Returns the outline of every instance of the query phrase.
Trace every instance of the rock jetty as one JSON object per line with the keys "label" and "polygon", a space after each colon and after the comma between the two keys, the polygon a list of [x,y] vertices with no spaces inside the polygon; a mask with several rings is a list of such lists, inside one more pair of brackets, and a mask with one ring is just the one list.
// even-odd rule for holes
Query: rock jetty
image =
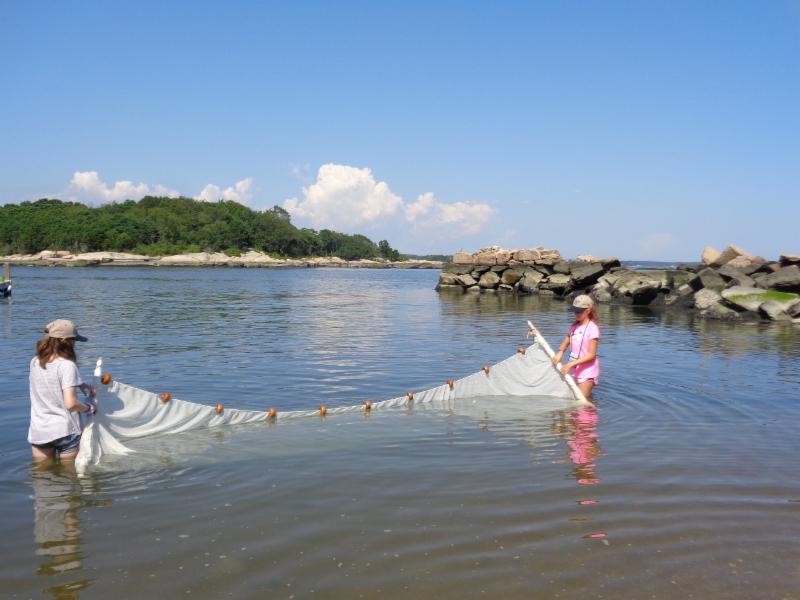
{"label": "rock jetty", "polygon": [[437,269],[443,267],[440,261],[417,260],[397,261],[375,260],[363,260],[350,261],[335,257],[320,257],[293,259],[277,259],[265,254],[254,251],[245,252],[238,256],[229,256],[223,253],[200,252],[168,256],[152,257],[136,254],[112,252],[96,252],[73,254],[66,251],[43,251],[35,254],[0,257],[0,261],[13,264],[35,266],[70,266],[74,267],[91,266],[166,266],[177,267],[196,266],[219,267],[318,268],[336,267],[341,268],[389,268],[412,269]]}
{"label": "rock jetty", "polygon": [[598,258],[591,256],[580,256],[573,260],[565,260],[558,250],[539,247],[526,249],[509,250],[494,246],[471,253],[457,252],[452,262],[443,265],[437,288],[440,292],[473,293],[509,293],[551,295],[570,300],[579,294],[590,294],[597,302],[642,306],[660,310],[693,310],[703,317],[734,320],[759,319],[800,322],[800,255],[783,253],[777,262],[754,256],[736,246],[730,245],[721,251],[708,247],[703,250],[699,264],[678,265],[675,269],[633,270],[623,267],[617,258]]}

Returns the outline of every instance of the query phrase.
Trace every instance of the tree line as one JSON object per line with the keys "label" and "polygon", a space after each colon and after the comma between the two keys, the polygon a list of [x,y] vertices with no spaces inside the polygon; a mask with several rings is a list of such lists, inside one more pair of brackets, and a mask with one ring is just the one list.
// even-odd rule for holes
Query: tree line
{"label": "tree line", "polygon": [[138,201],[131,200],[94,207],[75,202],[47,199],[0,206],[0,254],[30,254],[45,250],[68,250],[75,253],[97,251],[129,252],[153,256],[205,251],[236,255],[251,248],[278,257],[335,256],[350,260],[369,258],[401,259],[400,253],[385,240],[375,243],[365,236],[357,234],[350,235],[326,229],[318,231],[294,226],[287,211],[278,206],[259,212],[233,201],[205,202],[183,197],[177,198],[147,196]]}

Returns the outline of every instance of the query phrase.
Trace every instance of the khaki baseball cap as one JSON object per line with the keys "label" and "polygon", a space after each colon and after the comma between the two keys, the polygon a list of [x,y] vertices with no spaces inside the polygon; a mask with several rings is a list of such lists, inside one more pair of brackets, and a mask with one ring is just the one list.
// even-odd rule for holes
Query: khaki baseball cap
{"label": "khaki baseball cap", "polygon": [[44,330],[48,337],[62,339],[73,338],[77,341],[86,341],[89,339],[80,335],[79,336],[76,326],[71,321],[64,319],[57,319],[46,326]]}
{"label": "khaki baseball cap", "polygon": [[574,300],[572,305],[567,309],[574,312],[580,312],[586,309],[592,308],[595,305],[591,297],[587,295],[578,295]]}

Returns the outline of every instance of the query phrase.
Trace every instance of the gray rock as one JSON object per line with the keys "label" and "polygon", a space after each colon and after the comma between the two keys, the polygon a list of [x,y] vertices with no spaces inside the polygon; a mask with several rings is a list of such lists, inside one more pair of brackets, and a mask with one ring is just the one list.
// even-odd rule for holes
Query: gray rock
{"label": "gray rock", "polygon": [[612,301],[613,297],[610,290],[610,287],[604,286],[599,287],[595,286],[590,293],[594,300],[599,303],[604,303]]}
{"label": "gray rock", "polygon": [[557,274],[564,274],[568,275],[570,272],[570,264],[566,262],[560,262],[553,265],[553,272]]}
{"label": "gray rock", "polygon": [[713,269],[707,268],[702,270],[698,273],[696,278],[692,280],[692,285],[696,287],[698,286],[709,290],[720,291],[725,288],[725,280]]}
{"label": "gray rock", "polygon": [[490,270],[492,268],[489,266],[481,266],[475,265],[472,272],[474,277],[478,278],[482,274]]}
{"label": "gray rock", "polygon": [[546,276],[538,271],[531,269],[527,269],[522,277],[518,282],[520,289],[526,292],[531,292],[535,291],[539,284]]}
{"label": "gray rock", "polygon": [[786,313],[792,318],[800,318],[800,300],[788,305],[786,309]]}
{"label": "gray rock", "polygon": [[477,284],[466,288],[466,291],[469,292],[479,292],[482,290],[481,289]]}
{"label": "gray rock", "polygon": [[755,287],[755,280],[747,275],[743,274],[732,278],[728,281],[726,285],[728,288],[733,287]]}
{"label": "gray rock", "polygon": [[465,288],[460,285],[455,284],[438,284],[435,289],[441,292],[446,292],[450,291],[454,292],[463,293]]}
{"label": "gray rock", "polygon": [[604,273],[602,265],[597,263],[573,263],[570,269],[571,276],[576,287],[585,287],[595,284]]}
{"label": "gray rock", "polygon": [[730,263],[717,270],[718,274],[727,281],[735,277],[739,277],[745,274],[744,270],[730,266]]}
{"label": "gray rock", "polygon": [[720,267],[732,260],[738,257],[744,257],[751,260],[754,257],[742,249],[733,245],[728,245],[717,258],[709,263],[711,267]]}
{"label": "gray rock", "polygon": [[500,277],[496,273],[492,271],[488,271],[481,276],[477,284],[483,289],[494,289],[498,285],[500,281]]}
{"label": "gray rock", "polygon": [[469,274],[464,274],[456,277],[457,283],[465,287],[469,287],[473,286],[477,284],[477,282],[473,276]]}
{"label": "gray rock", "polygon": [[774,289],[787,292],[800,292],[800,268],[794,264],[780,269],[774,273],[768,274],[763,277],[756,279],[756,286],[767,289]]}
{"label": "gray rock", "polygon": [[719,302],[710,306],[707,310],[703,311],[703,316],[717,319],[730,320],[741,320],[744,314],[725,305]]}
{"label": "gray rock", "polygon": [[671,291],[663,297],[665,306],[669,308],[691,308],[694,304],[694,290],[687,283]]}
{"label": "gray rock", "polygon": [[512,293],[514,290],[513,286],[506,284],[502,284],[502,283],[497,287],[498,291]]}
{"label": "gray rock", "polygon": [[788,306],[787,303],[780,302],[773,300],[769,300],[762,303],[759,309],[759,313],[763,316],[771,320],[778,321],[790,320],[792,318],[787,311]]}
{"label": "gray rock", "polygon": [[548,290],[558,295],[562,295],[567,291],[571,284],[571,279],[568,275],[556,273],[543,280],[539,285],[539,290]]}
{"label": "gray rock", "polygon": [[780,254],[780,264],[783,266],[800,265],[800,255],[794,254]]}
{"label": "gray rock", "polygon": [[722,296],[714,290],[704,288],[694,293],[694,304],[697,309],[702,311],[708,309],[712,306],[719,303],[722,298]]}
{"label": "gray rock", "polygon": [[737,286],[722,290],[721,296],[727,304],[742,310],[757,311],[764,301],[762,297],[767,291],[757,288]]}
{"label": "gray rock", "polygon": [[464,252],[456,252],[453,257],[452,263],[460,265],[471,265],[473,262],[473,258],[471,254]]}
{"label": "gray rock", "polygon": [[515,269],[508,269],[504,271],[501,278],[502,284],[507,285],[514,285],[522,278],[524,273]]}
{"label": "gray rock", "polygon": [[457,275],[466,274],[470,272],[473,268],[471,264],[446,263],[446,264],[442,266],[442,273],[449,273]]}
{"label": "gray rock", "polygon": [[491,267],[491,270],[496,273],[501,273],[508,269],[508,265],[499,265]]}
{"label": "gray rock", "polygon": [[442,272],[439,277],[439,285],[460,285],[456,275],[449,273]]}
{"label": "gray rock", "polygon": [[631,271],[626,271],[614,283],[612,287],[612,294],[616,297],[624,296],[630,297],[633,304],[640,305],[646,305],[653,301],[661,288],[661,282],[643,273]]}

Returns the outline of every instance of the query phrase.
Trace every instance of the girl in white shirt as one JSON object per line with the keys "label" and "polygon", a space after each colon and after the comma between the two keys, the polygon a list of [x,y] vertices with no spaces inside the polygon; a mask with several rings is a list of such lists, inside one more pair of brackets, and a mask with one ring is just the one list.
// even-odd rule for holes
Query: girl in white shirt
{"label": "girl in white shirt", "polygon": [[60,319],[49,323],[45,329],[46,336],[36,344],[36,354],[30,362],[30,385],[31,417],[28,437],[34,461],[40,461],[59,458],[63,461],[73,461],[78,454],[81,434],[81,426],[78,414],[82,412],[92,415],[96,412],[96,404],[79,402],[77,395],[78,388],[86,395],[93,397],[96,391],[83,382],[77,366],[74,345],[75,341],[86,341],[85,337],[79,335],[75,326],[71,321]]}

